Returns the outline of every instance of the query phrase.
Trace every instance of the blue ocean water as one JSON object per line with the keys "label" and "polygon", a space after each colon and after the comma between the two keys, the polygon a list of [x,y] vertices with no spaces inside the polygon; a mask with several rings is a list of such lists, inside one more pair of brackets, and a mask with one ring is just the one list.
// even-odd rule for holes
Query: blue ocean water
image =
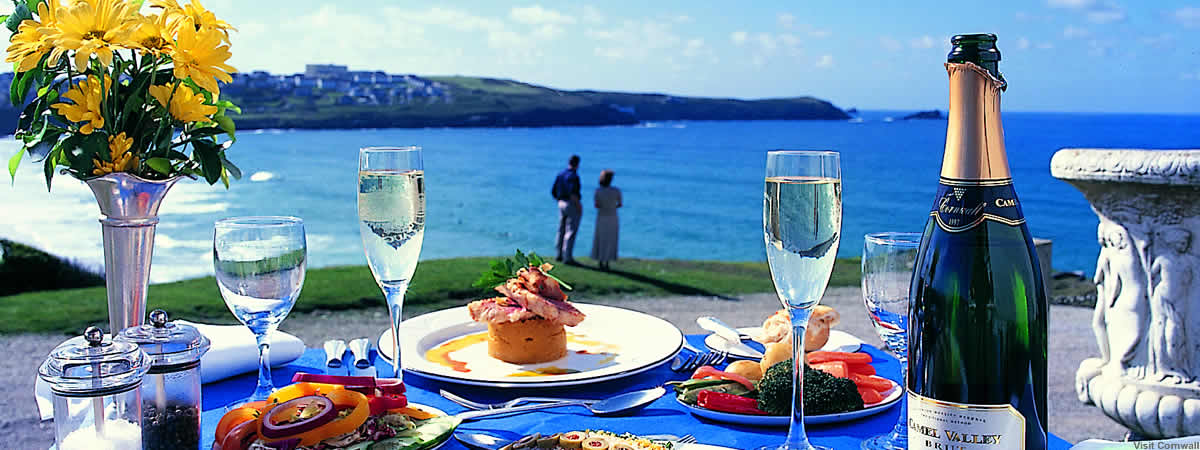
{"label": "blue ocean water", "polygon": [[[553,178],[571,154],[579,154],[586,209],[575,253],[585,257],[590,251],[595,213],[589,202],[601,169],[615,170],[614,184],[625,193],[621,211],[621,256],[742,261],[765,260],[760,226],[765,152],[770,149],[832,149],[842,153],[844,212],[841,256],[860,255],[865,232],[920,230],[928,216],[939,174],[946,122],[937,120],[889,121],[903,112],[864,111],[862,121],[663,122],[636,126],[487,129],[262,130],[241,132],[229,156],[247,176],[228,189],[185,180],[168,195],[163,207],[152,276],[159,282],[211,273],[212,223],[219,218],[241,215],[298,215],[306,221],[311,267],[364,264],[355,208],[357,149],[363,146],[416,145],[424,148],[427,190],[427,230],[421,258],[508,254],[516,248],[552,256],[558,209],[549,192]],[[1067,147],[1148,148],[1200,148],[1200,116],[1092,114],[1005,113],[1004,119],[1008,152],[1016,187],[1033,235],[1054,240],[1053,269],[1092,271],[1098,251],[1094,233],[1097,220],[1080,192],[1049,175],[1049,162],[1055,150]],[[26,164],[11,187],[0,187],[0,202],[8,212],[0,216],[0,236],[22,240],[87,263],[103,261],[95,206],[87,189],[67,176],[57,178],[48,196],[37,164]],[[6,159],[18,147],[11,139],[0,143],[0,155]]]}

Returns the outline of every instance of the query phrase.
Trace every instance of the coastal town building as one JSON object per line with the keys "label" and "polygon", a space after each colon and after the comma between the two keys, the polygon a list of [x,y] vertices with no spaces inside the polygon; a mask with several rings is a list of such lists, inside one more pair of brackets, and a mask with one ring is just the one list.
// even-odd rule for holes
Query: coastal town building
{"label": "coastal town building", "polygon": [[[452,101],[450,90],[445,84],[409,74],[391,74],[381,71],[350,71],[347,66],[330,64],[307,64],[303,73],[284,75],[275,75],[265,71],[257,71],[232,74],[233,81],[222,88],[223,94],[246,100],[253,100],[288,97],[319,101],[323,99],[336,105],[394,105],[418,102],[432,103]],[[251,104],[260,102],[245,102]]]}

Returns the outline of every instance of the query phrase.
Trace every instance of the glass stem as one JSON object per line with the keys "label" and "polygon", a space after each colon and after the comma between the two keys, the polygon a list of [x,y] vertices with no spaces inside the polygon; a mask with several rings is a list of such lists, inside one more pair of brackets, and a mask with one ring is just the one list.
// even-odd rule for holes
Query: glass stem
{"label": "glass stem", "polygon": [[389,314],[392,330],[393,342],[391,358],[394,374],[394,378],[402,380],[402,375],[401,354],[398,334],[400,325],[402,321],[402,308],[408,283],[404,283],[399,286],[384,286],[384,291],[388,306]]}
{"label": "glass stem", "polygon": [[270,356],[270,347],[269,330],[255,333],[256,338],[259,351],[259,363],[258,380],[256,389],[252,396],[252,400],[265,400],[274,391],[273,382],[271,377]]}
{"label": "glass stem", "polygon": [[892,433],[898,443],[907,444],[907,379],[908,373],[907,356],[906,352],[895,352],[900,365],[902,383],[900,387],[901,391],[901,401],[897,424],[893,429]]}
{"label": "glass stem", "polygon": [[811,448],[804,425],[803,401],[802,400],[804,367],[804,344],[807,325],[812,312],[812,308],[790,308],[789,311],[792,327],[793,361],[793,399],[792,416],[786,446],[787,450],[806,450]]}

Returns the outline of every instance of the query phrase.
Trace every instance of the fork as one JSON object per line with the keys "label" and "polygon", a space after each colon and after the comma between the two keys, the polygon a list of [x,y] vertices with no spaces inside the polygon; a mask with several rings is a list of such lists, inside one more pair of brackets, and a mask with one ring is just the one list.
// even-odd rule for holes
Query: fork
{"label": "fork", "polygon": [[678,356],[671,366],[672,370],[677,372],[692,371],[702,366],[719,364],[725,361],[729,357],[729,353],[725,351],[714,351],[705,353],[696,353],[684,359]]}
{"label": "fork", "polygon": [[686,434],[674,442],[681,443],[697,443],[698,439],[694,435],[690,434]]}
{"label": "fork", "polygon": [[595,399],[577,399],[563,398],[541,397],[521,397],[510,400],[506,402],[496,403],[482,403],[469,400],[445,390],[440,390],[439,394],[445,398],[469,409],[478,410],[485,410],[507,408],[530,402],[546,402],[577,401],[588,405],[600,401]]}

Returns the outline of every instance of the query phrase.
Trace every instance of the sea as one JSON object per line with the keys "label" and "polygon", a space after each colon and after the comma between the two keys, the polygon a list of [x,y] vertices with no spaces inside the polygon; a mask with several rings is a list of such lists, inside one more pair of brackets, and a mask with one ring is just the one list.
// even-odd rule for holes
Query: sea
{"label": "sea", "polygon": [[[843,233],[838,256],[861,255],[864,233],[884,231],[920,231],[926,222],[937,185],[946,128],[945,120],[900,120],[904,111],[866,111],[851,121],[692,121],[644,123],[636,126],[448,129],[242,130],[228,155],[245,174],[228,188],[185,179],[170,191],[160,211],[151,276],[154,283],[211,275],[213,222],[224,217],[251,215],[296,215],[305,221],[310,267],[366,264],[356,220],[356,183],[358,148],[366,146],[422,146],[426,177],[427,217],[422,259],[511,254],[516,248],[552,257],[559,213],[550,192],[553,180],[572,154],[580,155],[585,208],[574,255],[589,255],[596,216],[589,200],[603,168],[615,171],[613,185],[623,190],[624,207],[619,210],[621,257],[765,262],[761,225],[766,151],[774,149],[815,149],[840,151],[843,176]],[[1075,114],[1010,112],[1003,116],[1008,154],[1017,191],[1033,236],[1053,240],[1053,270],[1091,274],[1099,248],[1095,237],[1098,220],[1079,191],[1050,175],[1050,157],[1061,148],[1200,148],[1200,115]],[[9,186],[0,185],[0,237],[20,241],[100,270],[104,261],[97,207],[89,189],[71,176],[56,175],[48,192],[40,164],[25,161]],[[20,145],[10,137],[0,140],[0,156],[6,162]]]}

